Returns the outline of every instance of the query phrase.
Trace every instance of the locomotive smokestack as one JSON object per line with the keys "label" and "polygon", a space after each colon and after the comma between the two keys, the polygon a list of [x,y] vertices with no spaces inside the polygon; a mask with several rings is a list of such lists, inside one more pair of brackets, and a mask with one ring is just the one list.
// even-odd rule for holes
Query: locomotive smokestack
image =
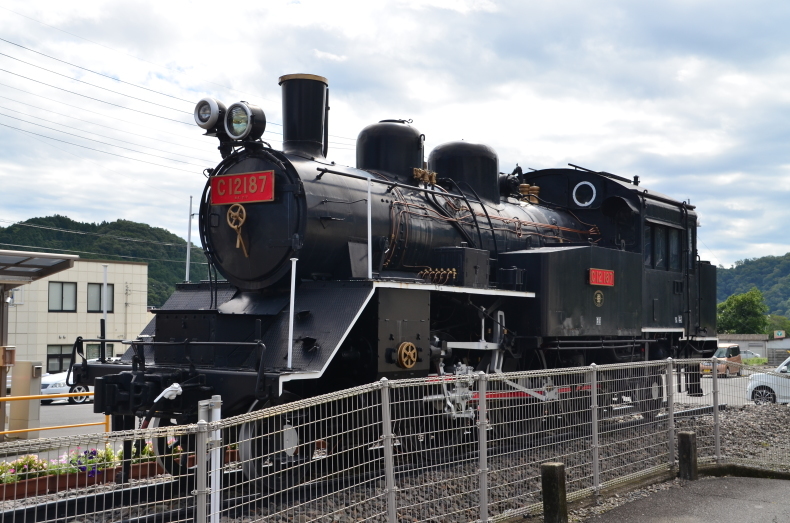
{"label": "locomotive smokestack", "polygon": [[308,74],[292,74],[280,77],[279,83],[282,87],[283,131],[283,152],[288,153],[299,154],[305,156],[322,158],[326,156],[328,143],[328,82],[326,78],[320,76]]}

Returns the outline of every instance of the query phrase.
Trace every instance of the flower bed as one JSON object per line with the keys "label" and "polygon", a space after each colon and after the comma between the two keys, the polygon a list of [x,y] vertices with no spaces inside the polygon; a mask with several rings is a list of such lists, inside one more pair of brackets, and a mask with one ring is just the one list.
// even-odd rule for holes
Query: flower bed
{"label": "flower bed", "polygon": [[[104,450],[94,449],[83,450],[79,448],[63,455],[57,459],[46,461],[33,454],[20,457],[10,462],[0,462],[0,500],[16,499],[102,483],[114,482],[123,465],[123,451],[115,453],[109,445]],[[138,446],[131,459],[131,470],[130,479],[141,479],[164,473],[163,469],[157,464],[152,446],[149,442],[141,450]]]}

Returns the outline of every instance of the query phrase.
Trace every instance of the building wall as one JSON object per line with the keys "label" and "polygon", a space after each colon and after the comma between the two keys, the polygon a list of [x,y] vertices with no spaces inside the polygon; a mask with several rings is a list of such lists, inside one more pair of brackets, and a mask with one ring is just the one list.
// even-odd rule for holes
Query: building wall
{"label": "building wall", "polygon": [[[108,264],[108,284],[114,284],[113,313],[108,312],[107,327],[107,337],[111,339],[134,339],[151,319],[147,309],[147,291],[148,267],[146,263],[90,260],[76,260],[73,268],[39,280],[14,291],[14,302],[8,309],[8,343],[17,347],[17,359],[39,361],[47,365],[47,346],[72,346],[76,337],[99,338],[101,312],[88,312],[88,283],[102,284],[103,280],[103,264]],[[49,312],[49,282],[76,282],[76,312]],[[117,356],[125,351],[119,344],[115,344],[114,351]]]}

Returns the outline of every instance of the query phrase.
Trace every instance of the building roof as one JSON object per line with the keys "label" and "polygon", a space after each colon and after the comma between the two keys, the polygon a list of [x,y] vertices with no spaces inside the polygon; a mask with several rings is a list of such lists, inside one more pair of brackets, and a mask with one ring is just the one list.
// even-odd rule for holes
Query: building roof
{"label": "building roof", "polygon": [[719,340],[724,341],[768,341],[769,338],[767,334],[719,334]]}
{"label": "building roof", "polygon": [[0,284],[22,285],[73,267],[75,260],[79,259],[78,255],[5,250],[0,250]]}

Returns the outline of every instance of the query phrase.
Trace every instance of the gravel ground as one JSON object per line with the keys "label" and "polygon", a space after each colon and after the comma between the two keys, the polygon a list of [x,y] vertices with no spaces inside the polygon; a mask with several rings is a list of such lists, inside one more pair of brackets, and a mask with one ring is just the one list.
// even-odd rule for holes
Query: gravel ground
{"label": "gravel ground", "polygon": [[[566,482],[569,492],[592,487],[591,440],[589,435],[579,434],[568,440],[567,431],[559,431],[554,435],[548,430],[540,439],[521,437],[504,440],[516,447],[529,450],[509,450],[501,446],[488,457],[489,506],[491,515],[510,513],[541,501],[539,471],[540,464],[547,461],[563,461],[566,466]],[[456,455],[451,464],[435,465],[396,474],[399,522],[427,521],[432,522],[461,523],[477,520],[479,507],[479,457],[471,451],[465,455]],[[362,521],[385,521],[387,495],[383,478],[377,477],[360,485],[321,495],[308,492],[271,501],[232,518],[223,516],[222,523],[259,521],[348,523]],[[744,463],[777,463],[776,468],[790,469],[790,454],[790,408],[781,405],[747,406],[720,411],[721,433],[721,448],[726,458]],[[599,439],[601,462],[601,481],[607,481],[629,474],[634,474],[668,462],[667,421],[647,422],[637,415],[603,423]],[[602,499],[599,504],[573,510],[571,521],[580,522],[624,503],[645,497],[656,491],[682,487],[678,480],[644,487]],[[675,420],[677,431],[690,430],[696,431],[699,458],[713,457],[713,417],[709,415]],[[177,502],[167,502],[149,506],[141,506],[74,520],[87,522],[114,521],[121,515],[128,517],[178,508]],[[2,503],[2,509],[118,488],[111,484]],[[396,454],[396,463],[402,461]]]}

